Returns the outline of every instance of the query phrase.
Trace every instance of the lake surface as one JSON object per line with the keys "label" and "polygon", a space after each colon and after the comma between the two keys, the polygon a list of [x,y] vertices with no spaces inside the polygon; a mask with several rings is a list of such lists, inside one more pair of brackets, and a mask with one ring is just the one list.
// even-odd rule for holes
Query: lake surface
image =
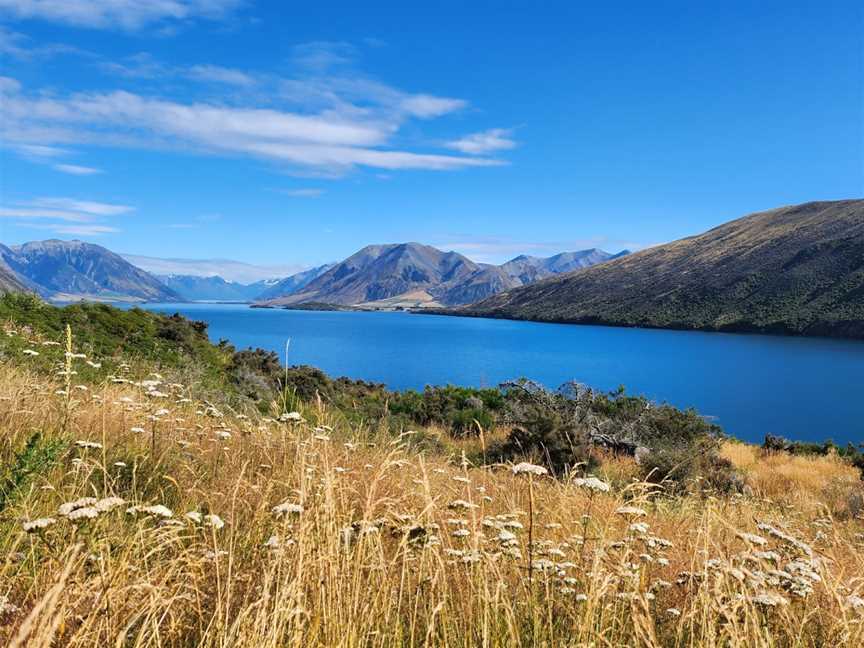
{"label": "lake surface", "polygon": [[334,377],[341,375],[385,383],[392,389],[422,388],[427,384],[491,385],[524,376],[552,388],[572,379],[601,390],[611,390],[622,384],[631,392],[681,407],[693,407],[721,425],[726,432],[748,441],[761,442],[766,432],[811,441],[864,442],[864,343],[855,341],[566,325],[378,312],[329,312],[256,309],[234,304],[147,304],[148,309],[207,321],[212,341],[225,338],[238,348],[257,347],[275,351],[284,359],[285,343],[290,338],[289,363],[315,365]]}

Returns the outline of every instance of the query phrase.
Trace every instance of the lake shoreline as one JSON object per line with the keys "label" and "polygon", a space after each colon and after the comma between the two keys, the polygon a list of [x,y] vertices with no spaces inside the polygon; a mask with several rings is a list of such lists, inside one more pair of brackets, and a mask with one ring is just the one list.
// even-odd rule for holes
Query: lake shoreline
{"label": "lake shoreline", "polygon": [[575,320],[566,318],[533,318],[502,314],[491,312],[481,313],[456,309],[411,309],[407,311],[413,314],[459,317],[545,324],[553,324],[579,326],[598,326],[612,328],[647,330],[664,330],[680,332],[688,332],[780,337],[785,338],[805,338],[843,340],[858,342],[864,342],[864,336],[823,333],[810,333],[782,327],[761,327],[754,325],[733,324],[722,328],[709,326],[690,326],[683,324],[655,325],[648,323],[639,324],[607,320],[600,318],[584,318]]}

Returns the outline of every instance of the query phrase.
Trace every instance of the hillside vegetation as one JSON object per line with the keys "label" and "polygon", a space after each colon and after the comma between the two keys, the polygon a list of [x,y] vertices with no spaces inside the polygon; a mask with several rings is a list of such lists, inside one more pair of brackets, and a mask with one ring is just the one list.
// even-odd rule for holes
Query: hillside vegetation
{"label": "hillside vegetation", "polygon": [[[93,305],[58,309],[21,295],[0,298],[0,594],[0,644],[17,647],[82,646],[546,646],[858,646],[864,641],[864,498],[859,471],[832,451],[818,458],[730,442],[694,414],[620,394],[595,394],[579,386],[554,394],[523,382],[488,391],[451,387],[396,393],[374,384],[328,377],[312,368],[282,367],[274,354],[207,343],[205,326],[187,320]],[[629,441],[644,449],[632,457]]]}
{"label": "hillside vegetation", "polygon": [[707,232],[503,293],[459,310],[457,314],[546,321],[705,330],[864,337],[864,199],[827,202],[815,202],[756,213],[715,228]]}

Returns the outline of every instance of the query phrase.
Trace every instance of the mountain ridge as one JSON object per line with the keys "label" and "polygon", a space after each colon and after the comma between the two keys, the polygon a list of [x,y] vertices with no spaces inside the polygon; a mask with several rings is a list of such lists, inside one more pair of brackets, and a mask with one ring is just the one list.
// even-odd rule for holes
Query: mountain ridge
{"label": "mountain ridge", "polygon": [[[476,262],[454,251],[443,251],[431,246],[415,242],[368,245],[331,267],[293,294],[262,300],[261,306],[292,306],[306,302],[369,307],[422,306],[424,301],[431,306],[465,304],[555,273],[554,264],[549,265],[549,259],[559,259],[560,264],[591,265],[615,256],[599,250],[590,250],[557,255],[547,258],[521,256],[499,266]],[[405,296],[404,304],[400,303],[399,296]],[[427,298],[416,298],[425,293]]]}
{"label": "mountain ridge", "polygon": [[115,253],[101,246],[78,240],[62,241],[55,238],[42,241],[35,241],[13,246],[0,245],[0,256],[5,266],[25,285],[45,298],[54,301],[73,301],[81,299],[99,301],[180,301],[180,296],[148,273],[134,266]]}
{"label": "mountain ridge", "polygon": [[864,199],[816,201],[749,214],[698,234],[603,263],[500,293],[468,306],[447,311],[453,314],[556,322],[717,331],[734,331],[864,338]]}

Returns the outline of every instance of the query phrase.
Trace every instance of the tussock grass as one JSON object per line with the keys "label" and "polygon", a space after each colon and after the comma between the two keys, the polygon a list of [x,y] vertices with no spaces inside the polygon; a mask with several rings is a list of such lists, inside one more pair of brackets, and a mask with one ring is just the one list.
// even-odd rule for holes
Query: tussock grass
{"label": "tussock grass", "polygon": [[[133,367],[80,386],[68,373],[53,379],[27,369],[26,361],[0,364],[0,481],[7,484],[0,521],[0,646],[240,646],[858,646],[864,643],[864,523],[844,509],[843,500],[862,488],[854,472],[831,458],[765,456],[751,446],[727,445],[723,452],[746,473],[753,494],[729,497],[659,497],[652,486],[635,480],[629,459],[606,460],[595,476],[610,487],[605,493],[578,481],[515,473],[507,466],[473,466],[463,459],[472,441],[443,442],[430,451],[419,434],[399,435],[352,423],[320,402],[299,406],[296,416],[231,410],[226,404],[196,399],[190,387]],[[68,358],[63,347],[39,347],[40,358],[54,353],[59,365]],[[71,508],[95,513],[63,516],[58,509]]]}

